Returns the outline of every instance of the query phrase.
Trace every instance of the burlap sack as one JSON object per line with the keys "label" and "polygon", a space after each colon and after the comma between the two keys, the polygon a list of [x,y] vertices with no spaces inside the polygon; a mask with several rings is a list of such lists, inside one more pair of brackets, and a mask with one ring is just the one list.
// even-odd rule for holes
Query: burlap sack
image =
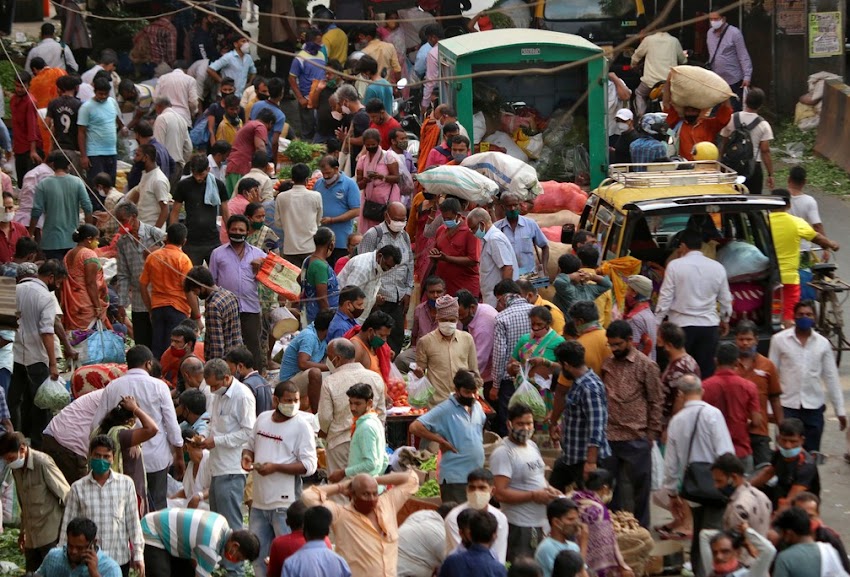
{"label": "burlap sack", "polygon": [[696,66],[681,65],[672,68],[668,80],[670,87],[671,103],[679,109],[683,107],[691,107],[702,110],[711,108],[721,103],[734,95],[726,81],[712,71]]}

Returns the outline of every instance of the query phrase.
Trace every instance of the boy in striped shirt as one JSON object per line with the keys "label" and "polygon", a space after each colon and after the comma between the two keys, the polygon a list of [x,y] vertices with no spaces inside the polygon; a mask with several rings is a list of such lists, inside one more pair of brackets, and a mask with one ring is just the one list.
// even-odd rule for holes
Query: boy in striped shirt
{"label": "boy in striped shirt", "polygon": [[147,514],[141,522],[145,543],[144,552],[146,571],[158,577],[185,576],[210,577],[221,557],[233,563],[253,562],[259,555],[259,539],[247,530],[231,530],[225,518],[217,513],[199,509],[170,508]]}

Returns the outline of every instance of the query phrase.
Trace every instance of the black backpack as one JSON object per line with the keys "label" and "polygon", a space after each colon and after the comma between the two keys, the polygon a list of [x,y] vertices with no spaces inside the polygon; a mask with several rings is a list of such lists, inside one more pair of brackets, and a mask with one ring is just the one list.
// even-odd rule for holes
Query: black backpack
{"label": "black backpack", "polygon": [[764,120],[759,116],[747,125],[741,124],[740,113],[733,113],[734,131],[729,137],[721,162],[741,175],[748,178],[753,174],[755,167],[755,153],[760,143],[753,142],[751,131]]}

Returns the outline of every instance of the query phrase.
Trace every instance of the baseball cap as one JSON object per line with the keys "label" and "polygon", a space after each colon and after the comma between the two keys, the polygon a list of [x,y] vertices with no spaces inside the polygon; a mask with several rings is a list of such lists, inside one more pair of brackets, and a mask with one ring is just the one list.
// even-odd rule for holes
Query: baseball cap
{"label": "baseball cap", "polygon": [[629,121],[633,120],[634,116],[633,112],[627,108],[622,108],[617,111],[615,118],[621,120],[625,121]]}

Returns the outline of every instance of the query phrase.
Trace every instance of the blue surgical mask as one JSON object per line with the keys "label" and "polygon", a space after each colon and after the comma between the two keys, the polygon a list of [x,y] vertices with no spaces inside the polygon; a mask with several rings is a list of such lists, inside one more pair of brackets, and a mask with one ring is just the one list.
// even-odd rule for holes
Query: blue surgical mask
{"label": "blue surgical mask", "polygon": [[429,299],[427,300],[428,306],[429,308],[434,309],[436,306],[436,299]]}
{"label": "blue surgical mask", "polygon": [[458,226],[458,224],[457,220],[444,220],[444,224],[448,229],[452,229]]}
{"label": "blue surgical mask", "polygon": [[797,447],[788,449],[779,447],[779,451],[782,457],[788,459],[792,459],[798,457],[802,450],[802,447]]}
{"label": "blue surgical mask", "polygon": [[484,239],[486,235],[486,231],[482,228],[480,227],[475,231],[474,235],[479,239]]}
{"label": "blue surgical mask", "polygon": [[795,321],[796,328],[803,331],[808,331],[813,328],[815,323],[815,319],[807,317],[800,318],[796,318]]}

